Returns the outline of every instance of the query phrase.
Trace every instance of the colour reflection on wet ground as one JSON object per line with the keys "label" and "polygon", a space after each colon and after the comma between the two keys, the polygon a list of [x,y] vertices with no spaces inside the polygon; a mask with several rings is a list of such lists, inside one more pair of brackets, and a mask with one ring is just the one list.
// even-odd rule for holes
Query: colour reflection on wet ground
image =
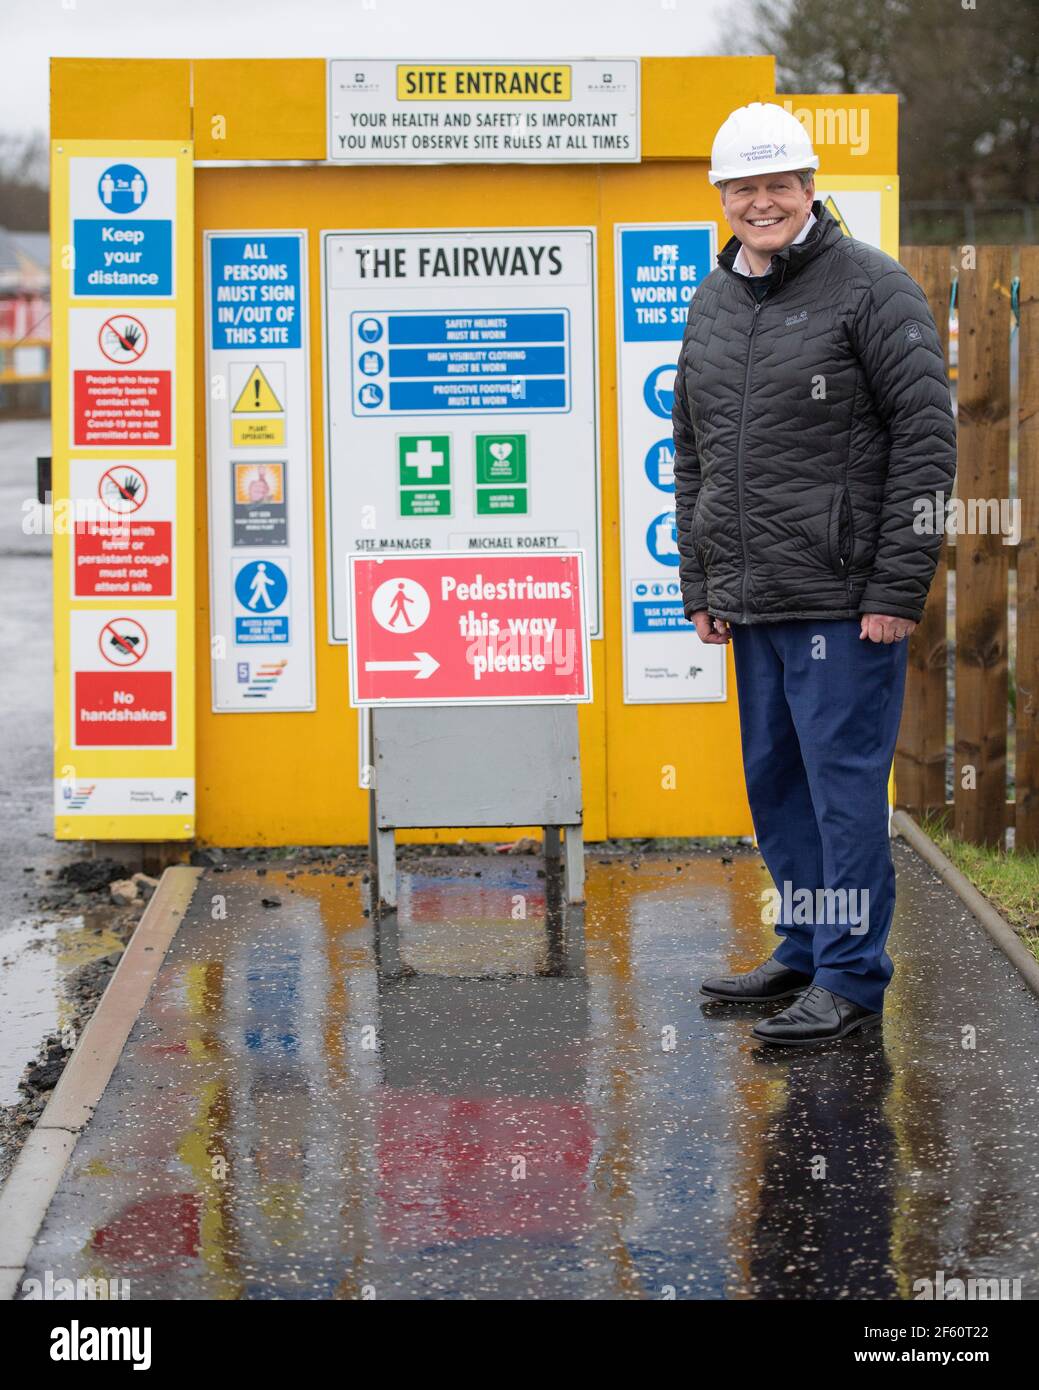
{"label": "colour reflection on wet ground", "polygon": [[400,877],[400,911],[374,923],[361,879],[314,872],[207,871],[92,1122],[78,1143],[32,1254],[27,1277],[128,1279],[131,1298],[914,1298],[914,1282],[936,1276],[1023,1278],[1023,1298],[1033,1297],[1039,1218],[1036,1069],[1039,1009],[1011,967],[937,879],[899,844],[899,909],[890,944],[897,963],[883,1030],[818,1050],[767,1050],[749,1035],[759,1008],[714,1005],[697,994],[704,974],[752,968],[775,944],[760,915],[766,874],[756,854],[599,860],[589,849],[587,905],[564,908],[536,857],[435,858]]}

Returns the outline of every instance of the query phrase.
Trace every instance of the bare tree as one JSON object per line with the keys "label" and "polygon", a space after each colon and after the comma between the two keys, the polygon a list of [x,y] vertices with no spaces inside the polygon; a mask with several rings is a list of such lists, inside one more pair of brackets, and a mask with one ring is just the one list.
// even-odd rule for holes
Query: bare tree
{"label": "bare tree", "polygon": [[48,145],[42,131],[26,136],[0,135],[0,225],[19,231],[42,231],[48,229]]}
{"label": "bare tree", "polygon": [[842,0],[749,0],[725,44],[725,52],[773,52],[777,63],[777,89],[792,92],[893,92],[899,94],[899,156],[904,196],[916,199],[1035,201],[1039,196],[1039,0]]}

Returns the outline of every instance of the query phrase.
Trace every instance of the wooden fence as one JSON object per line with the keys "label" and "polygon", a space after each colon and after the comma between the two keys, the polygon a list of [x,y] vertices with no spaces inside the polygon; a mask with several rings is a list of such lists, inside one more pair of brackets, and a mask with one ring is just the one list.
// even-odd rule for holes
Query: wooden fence
{"label": "wooden fence", "polygon": [[[958,461],[955,496],[969,517],[987,515],[986,505],[1019,506],[1020,543],[1007,545],[998,528],[981,534],[976,526],[947,538],[922,621],[911,639],[906,702],[895,761],[896,802],[914,814],[946,815],[956,836],[977,844],[1004,845],[1006,828],[1013,825],[1015,851],[1039,850],[1039,247],[976,247],[973,269],[960,264],[968,248],[903,247],[900,260],[926,292],[949,360],[950,306],[954,287],[958,327],[958,359],[954,385],[957,399]],[[1017,334],[1016,402],[1012,408],[1011,329]],[[951,801],[947,788],[951,760]]]}

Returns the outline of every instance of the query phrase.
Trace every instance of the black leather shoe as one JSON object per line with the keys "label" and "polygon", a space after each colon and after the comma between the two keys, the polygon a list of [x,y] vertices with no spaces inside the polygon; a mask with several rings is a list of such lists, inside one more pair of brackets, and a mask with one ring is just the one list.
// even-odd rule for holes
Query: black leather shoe
{"label": "black leather shoe", "polygon": [[882,1022],[882,1014],[873,1012],[818,985],[813,985],[799,999],[775,1016],[759,1021],[752,1030],[753,1036],[767,1043],[779,1045],[805,1045],[840,1039],[857,1030],[876,1026]]}
{"label": "black leather shoe", "polygon": [[731,977],[716,977],[703,980],[700,993],[712,999],[736,1003],[769,1001],[791,997],[808,988],[811,983],[811,976],[792,970],[771,957],[761,965],[748,973]]}

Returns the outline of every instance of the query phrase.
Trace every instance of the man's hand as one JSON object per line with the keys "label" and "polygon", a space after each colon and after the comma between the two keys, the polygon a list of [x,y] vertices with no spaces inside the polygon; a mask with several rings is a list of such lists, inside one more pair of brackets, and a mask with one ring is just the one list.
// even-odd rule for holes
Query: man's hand
{"label": "man's hand", "polygon": [[887,615],[869,613],[861,616],[860,640],[868,639],[874,642],[887,644],[902,641],[908,638],[916,628],[916,622],[904,618]]}
{"label": "man's hand", "polygon": [[691,615],[691,619],[701,640],[705,644],[727,644],[731,638],[731,631],[727,621],[719,618],[712,618],[706,610],[698,610]]}

